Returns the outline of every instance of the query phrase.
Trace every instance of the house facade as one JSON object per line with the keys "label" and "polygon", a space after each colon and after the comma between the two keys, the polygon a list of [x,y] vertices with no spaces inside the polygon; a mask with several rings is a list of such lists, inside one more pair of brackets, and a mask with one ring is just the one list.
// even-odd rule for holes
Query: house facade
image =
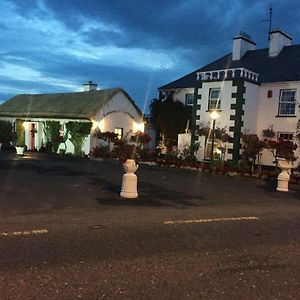
{"label": "house facade", "polygon": [[[185,103],[189,93],[193,92],[193,119],[192,142],[200,142],[199,159],[211,159],[211,152],[218,152],[220,148],[225,151],[224,158],[230,160],[239,160],[242,152],[241,137],[242,133],[251,134],[256,134],[263,139],[263,130],[272,129],[276,134],[274,138],[296,141],[299,129],[298,123],[300,115],[299,105],[300,101],[300,45],[291,45],[292,37],[280,30],[273,30],[270,34],[269,48],[256,50],[256,45],[245,33],[233,38],[233,47],[231,53],[179,79],[159,88],[161,97],[171,91],[175,91],[175,99]],[[225,129],[230,138],[224,143],[216,139],[213,146],[211,140],[199,135],[201,128],[208,126],[212,127]],[[274,164],[274,158],[270,152],[265,150],[261,159],[262,164],[269,165]],[[215,119],[212,118],[212,112],[217,113]],[[300,157],[300,152],[298,148],[296,156]]]}
{"label": "house facade", "polygon": [[[138,131],[144,131],[143,114],[127,93],[122,88],[107,89],[97,90],[97,85],[91,82],[84,84],[84,91],[75,93],[44,94],[34,95],[19,95],[12,98],[0,105],[0,120],[4,120],[9,121],[15,124],[17,120],[22,120],[25,131],[25,144],[28,150],[38,150],[45,144],[46,140],[44,129],[46,121],[60,121],[60,135],[64,136],[66,129],[66,124],[71,121],[80,122],[92,122],[92,128],[90,133],[86,139],[82,150],[87,155],[94,147],[99,146],[99,139],[93,134],[100,130],[104,132],[108,131],[118,133],[120,138],[123,138]],[[59,147],[70,153],[74,153],[74,146],[68,138],[66,142]]]}

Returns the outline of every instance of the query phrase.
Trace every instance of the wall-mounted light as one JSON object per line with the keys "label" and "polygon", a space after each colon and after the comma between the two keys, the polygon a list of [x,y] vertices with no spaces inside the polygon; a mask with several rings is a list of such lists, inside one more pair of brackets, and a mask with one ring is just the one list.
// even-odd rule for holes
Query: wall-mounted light
{"label": "wall-mounted light", "polygon": [[25,120],[22,125],[23,125],[23,126],[26,130],[29,129],[30,122],[29,124],[29,122],[25,122]]}
{"label": "wall-mounted light", "polygon": [[105,128],[105,120],[101,119],[103,120],[99,121],[92,120],[92,130],[96,130],[98,129],[103,132]]}
{"label": "wall-mounted light", "polygon": [[136,123],[134,120],[133,122],[133,132],[138,132],[136,131],[144,132],[145,124],[143,122],[139,123]]}

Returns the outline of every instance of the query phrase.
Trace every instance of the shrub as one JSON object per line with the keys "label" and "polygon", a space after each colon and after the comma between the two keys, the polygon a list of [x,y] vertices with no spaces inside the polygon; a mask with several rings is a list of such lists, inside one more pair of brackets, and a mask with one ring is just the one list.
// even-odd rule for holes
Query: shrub
{"label": "shrub", "polygon": [[81,122],[69,121],[66,125],[67,130],[70,136],[70,140],[74,146],[74,154],[77,155],[82,155],[82,147],[85,139],[90,133],[92,126],[92,122]]}
{"label": "shrub", "polygon": [[5,121],[0,121],[0,142],[3,143],[2,147],[8,147],[13,140],[14,138],[13,131],[13,127],[11,122]]}

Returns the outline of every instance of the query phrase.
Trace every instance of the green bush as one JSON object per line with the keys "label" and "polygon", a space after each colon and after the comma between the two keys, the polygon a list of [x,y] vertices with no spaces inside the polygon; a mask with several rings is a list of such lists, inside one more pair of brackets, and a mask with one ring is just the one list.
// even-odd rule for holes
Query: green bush
{"label": "green bush", "polygon": [[19,147],[25,147],[25,129],[23,125],[23,120],[17,119],[16,122],[16,146]]}
{"label": "green bush", "polygon": [[77,155],[82,155],[82,149],[85,138],[89,135],[92,127],[92,122],[79,122],[71,121],[66,124],[67,132],[68,132],[70,136],[70,140],[74,146],[74,154]]}
{"label": "green bush", "polygon": [[13,140],[14,139],[13,128],[12,123],[8,121],[0,121],[0,141],[3,145],[3,147],[8,147]]}

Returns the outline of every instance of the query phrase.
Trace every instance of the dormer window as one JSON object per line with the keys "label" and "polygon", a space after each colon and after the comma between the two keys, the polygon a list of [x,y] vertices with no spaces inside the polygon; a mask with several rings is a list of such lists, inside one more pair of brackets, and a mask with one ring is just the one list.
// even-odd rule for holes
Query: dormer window
{"label": "dormer window", "polygon": [[279,108],[278,112],[279,116],[288,116],[295,115],[296,99],[296,90],[289,89],[285,89],[280,91]]}
{"label": "dormer window", "polygon": [[220,91],[222,89],[218,88],[211,88],[209,91],[209,95],[208,108],[209,112],[211,110],[220,110],[221,106]]}

